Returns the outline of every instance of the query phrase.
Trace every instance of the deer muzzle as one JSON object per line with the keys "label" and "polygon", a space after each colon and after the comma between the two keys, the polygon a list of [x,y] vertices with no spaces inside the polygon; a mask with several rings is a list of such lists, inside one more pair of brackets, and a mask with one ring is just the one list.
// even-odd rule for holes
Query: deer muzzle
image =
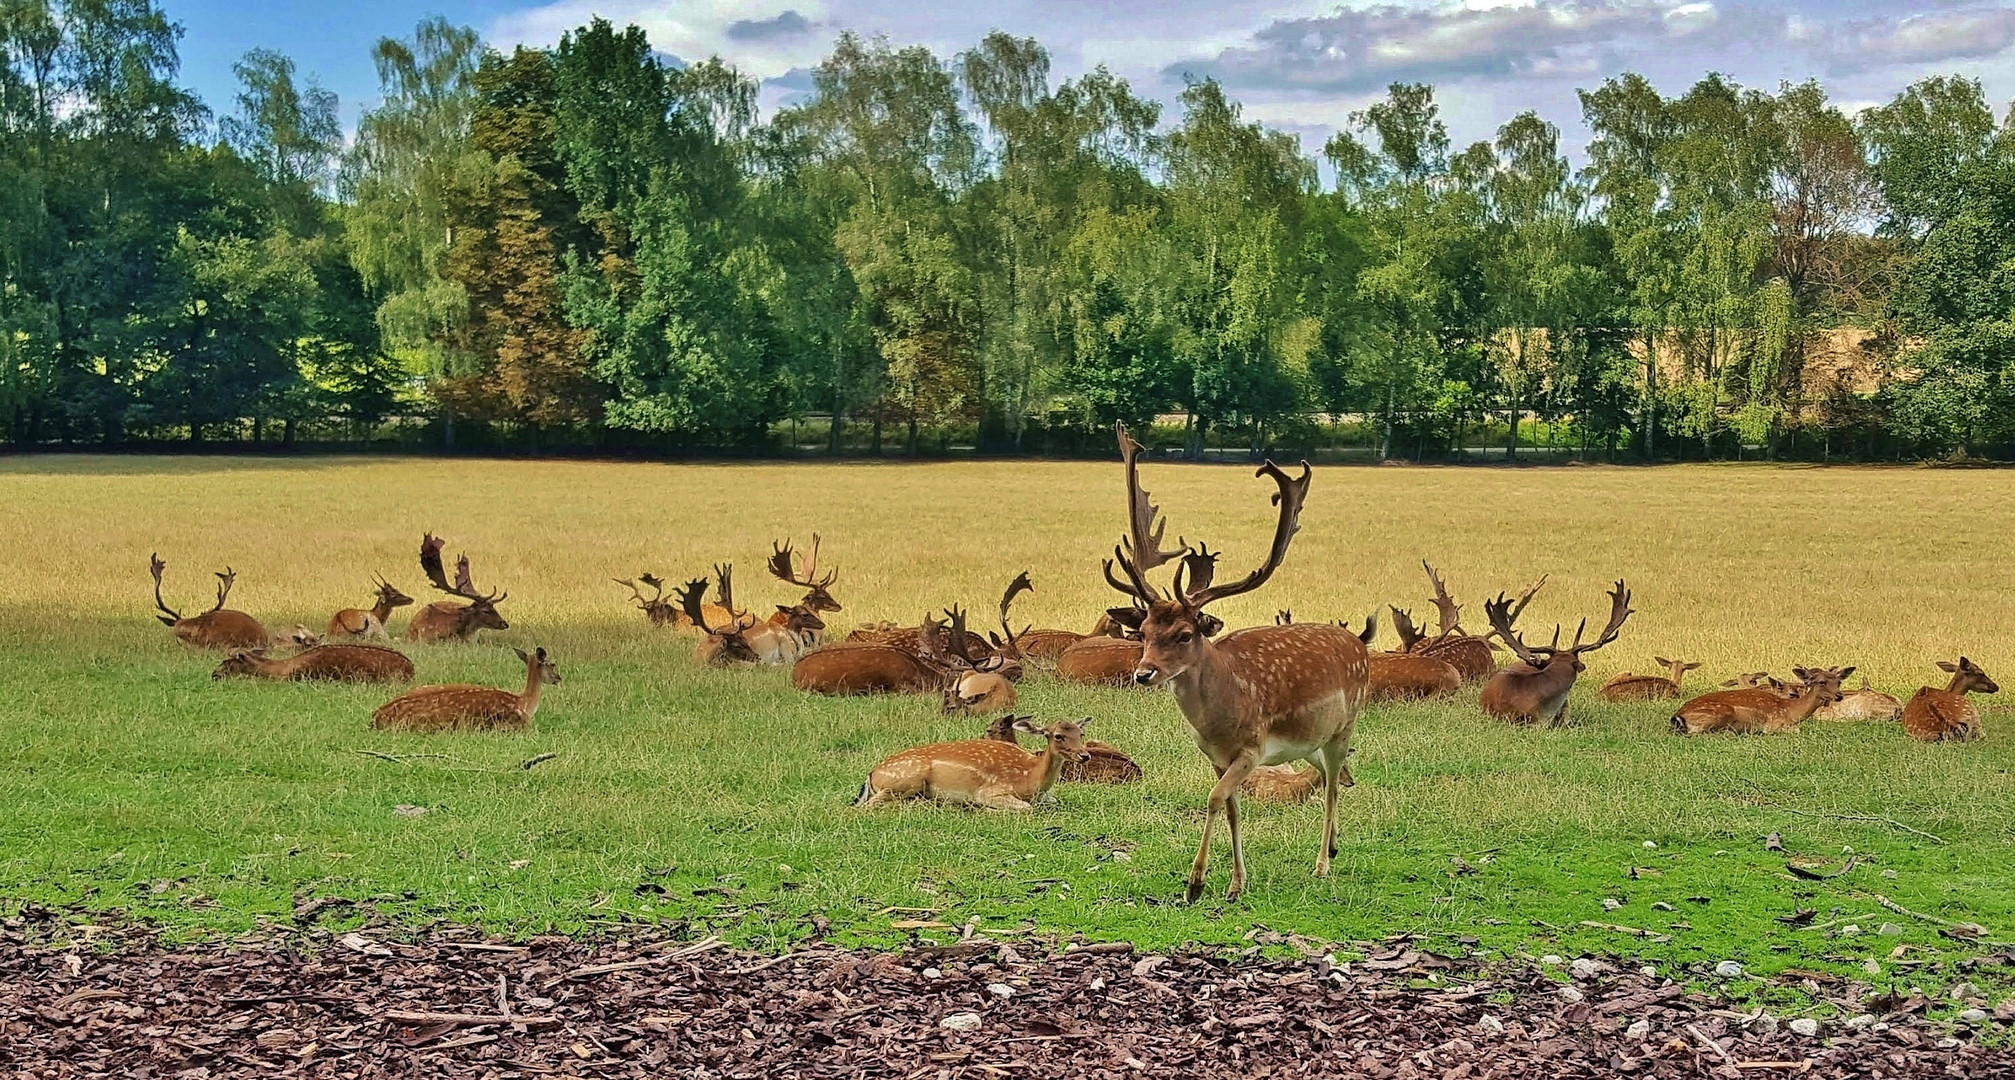
{"label": "deer muzzle", "polygon": [[1152,686],[1160,679],[1162,672],[1158,666],[1146,664],[1140,664],[1133,673],[1133,680],[1136,685],[1144,687]]}

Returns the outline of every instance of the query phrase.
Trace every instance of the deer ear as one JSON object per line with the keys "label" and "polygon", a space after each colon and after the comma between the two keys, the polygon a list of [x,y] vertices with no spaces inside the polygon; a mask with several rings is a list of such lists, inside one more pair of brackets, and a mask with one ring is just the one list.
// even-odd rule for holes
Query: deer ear
{"label": "deer ear", "polygon": [[1971,668],[1975,667],[1969,658],[1962,655],[1959,659],[1958,663],[1960,668]]}
{"label": "deer ear", "polygon": [[1939,661],[1936,666],[1942,670],[1948,672],[1954,672],[1958,671],[1958,666],[1950,662]]}
{"label": "deer ear", "polygon": [[1030,718],[1016,718],[1011,725],[1014,730],[1033,735],[1046,735],[1046,729],[1039,725],[1033,724]]}
{"label": "deer ear", "polygon": [[524,650],[520,649],[514,648],[514,652],[521,661],[529,662],[531,658]]}
{"label": "deer ear", "polygon": [[1207,613],[1198,613],[1195,620],[1199,632],[1207,638],[1212,637],[1223,630],[1224,624],[1220,618]]}
{"label": "deer ear", "polygon": [[1856,666],[1849,666],[1839,671],[1839,678],[1843,681],[1856,670]]}
{"label": "deer ear", "polygon": [[1115,623],[1135,632],[1139,631],[1147,614],[1146,610],[1132,606],[1108,608],[1106,615]]}
{"label": "deer ear", "polygon": [[1673,662],[1661,656],[1654,656],[1654,660],[1658,665],[1668,667],[1673,666]]}

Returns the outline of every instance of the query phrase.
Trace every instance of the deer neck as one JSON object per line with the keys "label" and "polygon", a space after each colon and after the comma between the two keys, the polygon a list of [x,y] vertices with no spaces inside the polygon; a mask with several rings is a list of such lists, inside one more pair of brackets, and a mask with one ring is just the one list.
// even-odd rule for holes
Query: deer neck
{"label": "deer neck", "polygon": [[539,678],[539,670],[536,664],[528,664],[526,688],[518,697],[520,711],[527,721],[531,720],[538,707],[543,685]]}
{"label": "deer neck", "polygon": [[1946,692],[1962,696],[1967,692],[1965,672],[1955,672],[1945,688]]}
{"label": "deer neck", "polygon": [[1046,737],[1043,748],[1029,765],[1025,780],[1028,789],[1024,801],[1031,802],[1052,787],[1058,780],[1064,763],[1062,755],[1057,752]]}
{"label": "deer neck", "polygon": [[388,601],[382,599],[370,609],[370,613],[382,625],[388,621],[395,607]]}
{"label": "deer neck", "polygon": [[1185,716],[1201,736],[1208,726],[1214,726],[1218,718],[1237,718],[1242,712],[1242,705],[1247,689],[1213,643],[1206,641],[1201,648],[1197,662],[1170,681],[1170,686]]}
{"label": "deer neck", "polygon": [[1804,694],[1787,702],[1785,710],[1781,715],[1784,720],[1791,723],[1801,723],[1815,713],[1820,706],[1823,695],[1815,690]]}

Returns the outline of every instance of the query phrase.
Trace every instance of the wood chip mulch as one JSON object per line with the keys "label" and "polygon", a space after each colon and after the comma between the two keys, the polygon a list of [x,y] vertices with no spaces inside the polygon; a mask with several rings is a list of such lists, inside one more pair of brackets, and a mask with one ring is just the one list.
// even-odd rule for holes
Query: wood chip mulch
{"label": "wood chip mulch", "polygon": [[0,1077],[216,1080],[228,1077],[867,1077],[932,1078],[1353,1076],[1445,1080],[1491,1077],[2015,1077],[2015,1054],[1917,1016],[1923,1000],[1840,1003],[1889,1011],[1881,1023],[1850,1029],[1834,1017],[1813,1037],[1734,1011],[1671,982],[1606,965],[1568,990],[1533,968],[1486,968],[1396,941],[1352,962],[1195,954],[1139,956],[1123,944],[1053,950],[980,941],[875,954],[821,946],[767,958],[637,925],[598,943],[557,936],[505,943],[453,926],[401,937],[388,927],[344,932],[276,927],[229,944],[163,947],[144,928],[82,927],[60,913],[29,911],[0,925]]}

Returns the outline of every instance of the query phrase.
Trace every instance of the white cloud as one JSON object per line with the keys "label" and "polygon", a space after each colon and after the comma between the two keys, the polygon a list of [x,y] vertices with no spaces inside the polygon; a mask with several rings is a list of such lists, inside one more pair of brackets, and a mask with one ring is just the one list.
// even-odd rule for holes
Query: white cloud
{"label": "white cloud", "polygon": [[829,48],[833,34],[822,29],[827,18],[824,0],[557,0],[549,4],[501,17],[487,35],[493,44],[504,46],[518,43],[545,46],[599,16],[619,27],[632,24],[643,28],[655,49],[691,60],[717,55],[752,76],[762,79],[781,75],[793,68],[815,64]]}

